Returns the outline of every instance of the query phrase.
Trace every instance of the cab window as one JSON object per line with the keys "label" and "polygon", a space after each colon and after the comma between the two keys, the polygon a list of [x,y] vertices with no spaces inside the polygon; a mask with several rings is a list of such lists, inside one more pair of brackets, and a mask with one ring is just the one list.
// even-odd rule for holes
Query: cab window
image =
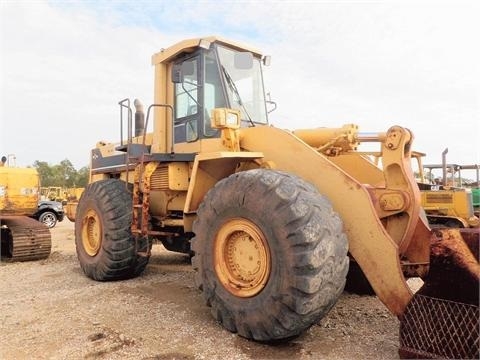
{"label": "cab window", "polygon": [[198,139],[198,114],[200,110],[199,99],[199,87],[200,81],[198,67],[199,64],[198,57],[185,60],[181,65],[181,70],[183,81],[175,84],[175,142],[194,141]]}

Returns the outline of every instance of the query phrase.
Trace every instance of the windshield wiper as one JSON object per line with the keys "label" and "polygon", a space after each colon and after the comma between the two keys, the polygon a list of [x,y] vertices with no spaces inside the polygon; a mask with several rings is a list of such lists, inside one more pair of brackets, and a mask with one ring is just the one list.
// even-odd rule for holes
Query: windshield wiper
{"label": "windshield wiper", "polygon": [[241,106],[248,119],[251,124],[252,127],[255,127],[255,124],[251,118],[248,112],[241,99],[241,97],[235,83],[230,75],[226,69],[223,65],[221,65],[222,69],[228,84],[235,95],[237,99],[238,104]]}
{"label": "windshield wiper", "polygon": [[[194,101],[198,108],[200,108],[200,104],[199,103],[190,93],[190,91],[198,90],[196,88],[200,87],[196,84],[192,82],[184,81],[182,81],[181,85],[184,92],[185,93]],[[184,83],[197,87],[189,90],[188,91],[185,87]]]}

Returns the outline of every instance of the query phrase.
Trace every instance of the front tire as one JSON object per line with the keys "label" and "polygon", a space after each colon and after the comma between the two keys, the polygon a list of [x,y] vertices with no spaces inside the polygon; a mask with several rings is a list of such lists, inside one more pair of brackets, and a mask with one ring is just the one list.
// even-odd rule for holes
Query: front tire
{"label": "front tire", "polygon": [[136,242],[131,232],[132,214],[132,197],[126,186],[125,182],[115,179],[108,179],[92,183],[87,186],[80,199],[77,209],[75,225],[75,236],[77,255],[82,269],[87,276],[95,280],[104,281],[125,279],[137,276],[144,270],[149,260],[149,256],[140,256],[139,253],[149,253],[146,248],[150,245],[147,239],[140,239]]}
{"label": "front tire", "polygon": [[54,228],[57,222],[57,218],[56,214],[50,211],[44,211],[40,216],[38,220],[40,222],[47,226],[49,228]]}
{"label": "front tire", "polygon": [[296,336],[322,318],[334,305],[343,291],[348,265],[347,240],[342,228],[342,222],[326,198],[320,195],[315,188],[298,177],[277,171],[258,169],[238,173],[220,181],[208,192],[198,210],[193,229],[196,235],[192,241],[193,256],[192,263],[196,272],[196,283],[203,292],[207,305],[211,306],[213,316],[229,330],[247,338],[262,341],[279,340]]}

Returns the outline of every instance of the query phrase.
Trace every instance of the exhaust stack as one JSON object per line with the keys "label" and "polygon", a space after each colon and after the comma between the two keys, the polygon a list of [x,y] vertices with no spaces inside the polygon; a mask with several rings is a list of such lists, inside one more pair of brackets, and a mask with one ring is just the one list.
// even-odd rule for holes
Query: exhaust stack
{"label": "exhaust stack", "polygon": [[136,108],[135,115],[135,125],[134,136],[137,137],[143,135],[143,134],[145,130],[145,118],[144,107],[140,100],[136,99],[134,101],[135,110]]}

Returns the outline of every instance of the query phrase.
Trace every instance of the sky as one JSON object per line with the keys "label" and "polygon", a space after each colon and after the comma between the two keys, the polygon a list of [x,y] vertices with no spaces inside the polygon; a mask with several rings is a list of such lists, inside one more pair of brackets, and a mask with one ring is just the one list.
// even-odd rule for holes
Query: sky
{"label": "sky", "polygon": [[55,164],[67,158],[78,169],[89,164],[89,150],[100,140],[115,142],[120,140],[118,100],[139,98],[147,105],[153,102],[153,68],[150,63],[152,54],[186,38],[216,35],[249,45],[272,57],[271,66],[265,68],[265,88],[278,108],[270,114],[270,123],[277,127],[289,129],[325,127],[337,127],[352,123],[359,125],[361,132],[384,132],[394,125],[406,126],[415,134],[414,149],[426,153],[425,163],[441,163],[441,152],[448,147],[447,162],[461,164],[480,164],[480,52],[478,37],[480,33],[480,2],[466,1],[171,1],[0,1],[0,154],[15,154],[17,166],[31,165],[37,160]]}

